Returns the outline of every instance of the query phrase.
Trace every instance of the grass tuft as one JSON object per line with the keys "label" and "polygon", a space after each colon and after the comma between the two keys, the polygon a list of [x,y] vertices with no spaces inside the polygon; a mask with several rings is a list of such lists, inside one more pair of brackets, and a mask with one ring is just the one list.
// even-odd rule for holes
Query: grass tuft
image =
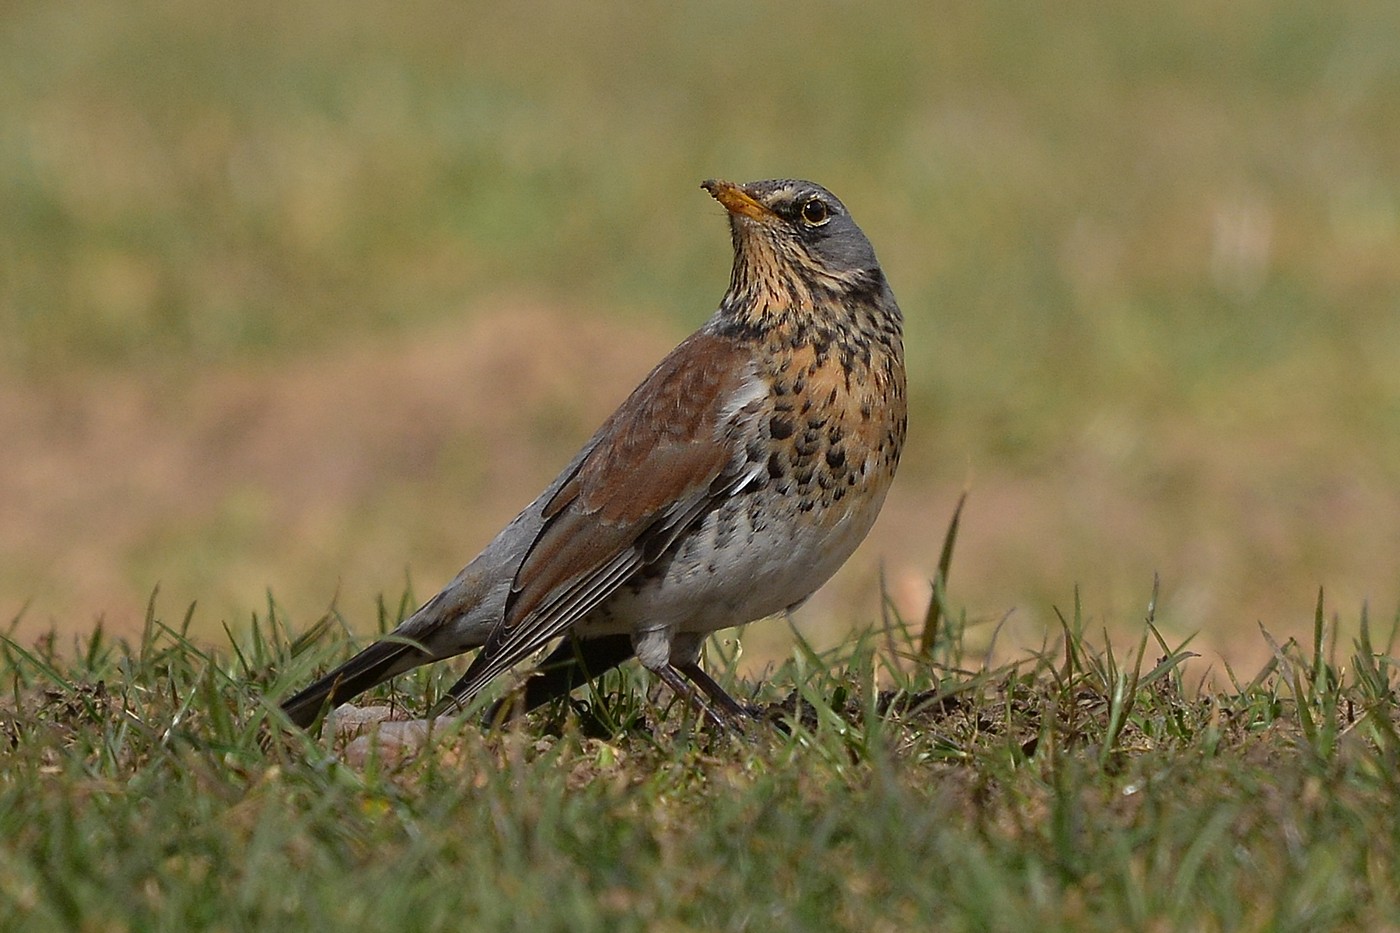
{"label": "grass tuft", "polygon": [[[272,701],[347,651],[332,611],[301,636],[287,629],[273,600],[244,636],[214,651],[163,620],[153,598],[140,641],[113,640],[99,630],[67,649],[54,638],[0,640],[5,703],[0,710],[0,912],[6,927],[295,929],[351,922],[366,930],[437,924],[586,929],[707,928],[848,929],[1389,927],[1399,921],[1400,731],[1397,727],[1395,621],[1378,645],[1366,610],[1347,654],[1319,598],[1312,645],[1270,642],[1272,658],[1254,678],[1197,676],[1187,644],[1169,645],[1155,626],[1155,584],[1139,641],[1126,653],[1094,642],[1077,592],[1058,639],[1014,663],[991,667],[960,653],[962,616],[950,614],[931,655],[919,650],[922,632],[890,611],[889,626],[826,652],[804,642],[759,684],[739,680],[737,644],[716,640],[707,661],[723,683],[766,709],[776,724],[743,737],[710,734],[634,668],[608,674],[591,691],[533,714],[518,726],[488,734],[464,720],[438,729],[416,750],[278,730]],[[439,664],[379,692],[399,709],[424,710],[454,673]]]}

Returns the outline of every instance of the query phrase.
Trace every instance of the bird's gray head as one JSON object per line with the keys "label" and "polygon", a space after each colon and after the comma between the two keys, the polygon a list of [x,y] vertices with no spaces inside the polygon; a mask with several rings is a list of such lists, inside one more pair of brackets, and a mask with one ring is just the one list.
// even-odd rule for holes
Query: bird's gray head
{"label": "bird's gray head", "polygon": [[[777,267],[765,271],[775,274],[796,274],[815,279],[830,287],[850,286],[879,276],[879,265],[872,247],[839,199],[822,186],[810,181],[790,179],[768,180],[739,184],[711,179],[701,185],[729,211],[736,256],[736,276],[745,271],[761,274],[769,263]],[[754,268],[742,270],[744,264]]]}

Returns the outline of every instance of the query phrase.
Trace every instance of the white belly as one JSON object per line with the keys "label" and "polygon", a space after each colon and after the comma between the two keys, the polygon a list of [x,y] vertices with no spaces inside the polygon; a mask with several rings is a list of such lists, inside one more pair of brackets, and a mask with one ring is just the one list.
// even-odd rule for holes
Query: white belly
{"label": "white belly", "polygon": [[[632,633],[640,655],[667,650],[677,634],[705,634],[772,615],[803,601],[831,577],[865,537],[882,505],[883,493],[875,499],[867,498],[838,514],[827,514],[825,522],[810,521],[810,513],[775,514],[771,507],[761,510],[768,520],[755,527],[754,509],[728,514],[712,513],[685,541],[662,575],[650,578],[638,587],[624,585],[584,622],[589,635]],[[642,657],[643,663],[662,659]]]}

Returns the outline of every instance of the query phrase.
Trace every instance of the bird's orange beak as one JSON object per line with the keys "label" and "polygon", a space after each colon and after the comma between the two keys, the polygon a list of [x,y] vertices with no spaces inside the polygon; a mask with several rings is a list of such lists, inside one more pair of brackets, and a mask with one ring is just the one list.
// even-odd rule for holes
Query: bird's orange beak
{"label": "bird's orange beak", "polygon": [[703,182],[701,187],[706,190],[732,214],[741,215],[757,221],[767,221],[776,217],[773,211],[749,194],[740,186],[731,182],[714,179],[710,179]]}

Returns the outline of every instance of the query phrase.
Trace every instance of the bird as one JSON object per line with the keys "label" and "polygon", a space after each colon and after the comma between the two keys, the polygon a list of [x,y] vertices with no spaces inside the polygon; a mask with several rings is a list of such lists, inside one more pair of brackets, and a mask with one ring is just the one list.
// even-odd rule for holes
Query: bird
{"label": "bird", "polygon": [[698,659],[709,634],[796,608],[830,578],[868,534],[892,484],[906,436],[907,407],[902,314],[872,246],[839,198],[817,183],[792,178],[736,183],[710,178],[700,185],[727,211],[734,255],[729,285],[712,316],[659,363],[544,490],[438,593],[389,633],[281,704],[289,722],[306,729],[325,711],[412,668],[480,649],[431,715],[451,714],[470,704],[497,676],[556,644],[515,693],[515,709],[532,709],[635,657],[676,695],[715,727],[741,727],[750,713],[705,672]]}

